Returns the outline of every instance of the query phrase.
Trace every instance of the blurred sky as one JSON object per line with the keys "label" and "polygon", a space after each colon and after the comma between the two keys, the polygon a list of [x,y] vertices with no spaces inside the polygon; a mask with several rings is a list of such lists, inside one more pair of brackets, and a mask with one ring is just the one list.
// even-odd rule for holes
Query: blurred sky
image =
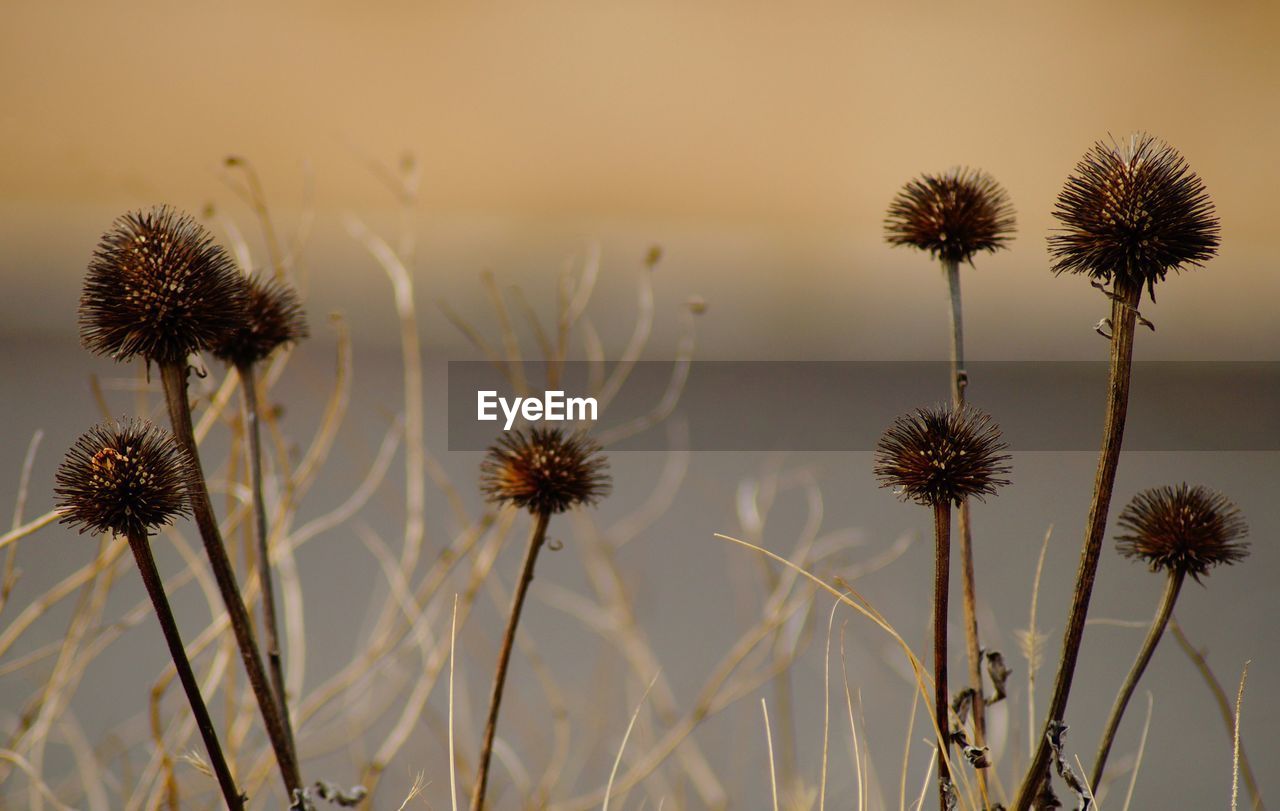
{"label": "blurred sky", "polygon": [[[667,248],[659,303],[672,310],[691,292],[710,299],[702,355],[782,358],[934,357],[946,345],[942,287],[924,257],[882,244],[881,214],[898,186],[914,174],[964,163],[986,168],[1006,185],[1018,208],[1020,234],[1013,248],[965,274],[971,356],[1090,359],[1103,348],[1090,329],[1105,307],[1083,279],[1052,279],[1043,243],[1054,196],[1072,166],[1094,140],[1143,127],[1176,145],[1205,179],[1223,219],[1223,253],[1206,268],[1162,287],[1159,305],[1146,311],[1161,329],[1139,343],[1140,358],[1275,358],[1280,351],[1274,247],[1280,130],[1280,4],[1229,2],[952,3],[546,2],[523,4],[384,3],[10,3],[0,41],[0,259],[7,335],[73,330],[72,300],[91,247],[116,213],[163,200],[197,211],[212,201],[237,216],[253,237],[251,218],[227,188],[220,160],[232,152],[255,161],[284,231],[301,222],[312,177],[316,216],[304,261],[316,278],[313,305],[344,307],[374,342],[395,340],[370,298],[370,269],[341,226],[344,211],[388,223],[392,200],[368,165],[413,153],[423,169],[418,273],[422,299],[450,298],[464,311],[483,300],[475,275],[491,268],[502,281],[536,287],[593,238],[603,246],[606,267],[634,269],[651,241]],[[428,324],[435,346],[449,350],[458,340],[446,327]]]}

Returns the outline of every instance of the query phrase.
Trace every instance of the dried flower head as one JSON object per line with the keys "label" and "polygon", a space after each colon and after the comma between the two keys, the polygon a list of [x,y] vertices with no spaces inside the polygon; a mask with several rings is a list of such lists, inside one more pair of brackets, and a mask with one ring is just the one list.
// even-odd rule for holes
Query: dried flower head
{"label": "dried flower head", "polygon": [[611,485],[607,471],[608,463],[599,444],[581,432],[566,435],[562,430],[534,427],[527,432],[519,430],[506,434],[491,448],[481,466],[481,490],[490,501],[507,502],[535,513],[560,513],[580,504],[589,504],[608,494]]}
{"label": "dried flower head", "polygon": [[109,422],[95,426],[76,440],[57,471],[55,491],[63,522],[79,526],[80,532],[146,533],[150,529],[170,523],[177,516],[189,514],[188,488],[197,474],[190,458],[167,432],[145,421],[130,420],[122,423]]}
{"label": "dried flower head", "polygon": [[874,471],[884,487],[896,487],[903,498],[924,505],[957,503],[971,496],[980,500],[987,495],[994,495],[998,487],[1009,483],[1003,476],[1009,473],[1009,456],[1001,452],[1006,448],[998,428],[983,411],[967,406],[958,411],[947,405],[921,409],[897,418],[881,438],[876,446]]}
{"label": "dried flower head", "polygon": [[1248,527],[1237,506],[1222,494],[1202,486],[1191,487],[1184,483],[1176,487],[1166,486],[1146,490],[1135,496],[1119,516],[1118,523],[1126,532],[1117,536],[1119,551],[1128,558],[1140,558],[1148,562],[1153,571],[1160,569],[1179,571],[1199,579],[1213,566],[1233,563],[1248,556],[1248,544],[1241,540],[1248,534]]}
{"label": "dried flower head", "polygon": [[260,276],[248,276],[243,281],[246,303],[246,318],[212,347],[213,354],[226,362],[237,365],[255,363],[264,359],[280,346],[301,340],[309,336],[304,310],[293,288],[274,279],[265,279]]}
{"label": "dried flower head", "polygon": [[209,348],[242,323],[244,306],[244,285],[232,260],[199,222],[165,205],[147,211],[131,212],[119,218],[100,241],[88,268],[80,304],[80,330],[83,344],[92,351],[124,361],[138,355],[155,362],[182,362],[190,353]]}
{"label": "dried flower head", "polygon": [[1012,237],[1015,226],[1014,209],[1004,189],[990,176],[979,170],[957,168],[938,175],[925,174],[908,182],[890,204],[885,223],[885,237],[890,244],[912,246],[925,251],[942,260],[952,262],[972,262],[972,255],[980,251],[994,252],[1006,246]]}
{"label": "dried flower head", "polygon": [[1138,132],[1119,144],[1098,142],[1078,164],[1059,196],[1053,214],[1061,222],[1060,232],[1048,238],[1054,273],[1083,273],[1101,281],[1141,287],[1145,285],[1154,299],[1154,284],[1164,279],[1168,271],[1201,265],[1216,254],[1219,243],[1219,221],[1203,183],[1175,149],[1149,135]]}

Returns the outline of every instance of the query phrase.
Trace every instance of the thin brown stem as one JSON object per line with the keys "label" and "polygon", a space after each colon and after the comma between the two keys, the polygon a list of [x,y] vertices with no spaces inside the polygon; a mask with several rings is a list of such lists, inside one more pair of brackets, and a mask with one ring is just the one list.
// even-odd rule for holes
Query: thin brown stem
{"label": "thin brown stem", "polygon": [[1135,689],[1149,662],[1170,618],[1185,576],[1184,571],[1170,570],[1165,590],[1150,628],[1136,659],[1127,676],[1116,698],[1101,738],[1090,781],[1091,790],[1096,793],[1099,788],[1109,754],[1122,717]]}
{"label": "thin brown stem", "polygon": [[234,781],[187,655],[150,548],[149,541],[145,533],[129,533],[128,539],[142,579],[157,615],[177,673],[186,694],[228,809],[238,811],[244,808],[244,799]]}
{"label": "thin brown stem", "polygon": [[472,811],[483,811],[498,716],[518,624],[529,586],[534,576],[534,569],[538,555],[545,541],[550,513],[542,511],[534,514],[534,522],[525,556],[512,600],[507,627],[499,654],[491,694],[485,733],[471,805]]}
{"label": "thin brown stem", "polygon": [[245,669],[280,769],[287,795],[291,799],[302,786],[297,763],[291,751],[285,723],[268,681],[247,611],[213,511],[193,429],[187,389],[188,371],[184,361],[159,364],[174,436],[191,457],[198,473],[190,493],[191,507],[237,643]]}
{"label": "thin brown stem", "polygon": [[290,721],[284,680],[279,629],[268,542],[269,535],[263,489],[261,440],[260,436],[261,416],[254,364],[237,364],[237,370],[241,383],[249,462],[248,466],[255,519],[252,523],[258,560],[258,574],[262,603],[262,623],[266,646],[267,664],[276,701],[282,717],[290,749],[296,762],[296,746]]}
{"label": "thin brown stem", "polygon": [[[976,607],[976,582],[969,505],[967,499],[959,503],[958,516],[962,582],[962,602],[968,666],[969,687],[973,689],[972,708],[974,745],[980,748],[985,746],[985,702],[982,675],[982,658]],[[947,277],[950,296],[951,344],[951,388],[953,408],[959,410],[965,406],[968,380],[964,357],[963,324],[958,261],[943,262]],[[976,769],[979,792],[985,801],[988,791],[985,771]]]}
{"label": "thin brown stem", "polygon": [[948,651],[947,628],[950,564],[950,503],[944,501],[934,505],[935,541],[935,569],[933,613],[934,641],[935,721],[939,738],[938,771],[940,810],[946,811],[950,808],[948,797],[952,791],[949,764],[950,729],[949,724],[949,702],[947,682],[947,657]]}
{"label": "thin brown stem", "polygon": [[1040,784],[1047,778],[1050,753],[1048,734],[1051,724],[1061,723],[1065,713],[1083,634],[1102,546],[1122,443],[1128,404],[1137,307],[1142,287],[1117,284],[1112,295],[1112,316],[1113,336],[1111,341],[1110,368],[1103,438],[1083,546],[1054,689],[1045,725],[1036,750],[1012,807],[1012,811],[1026,811],[1039,793]]}

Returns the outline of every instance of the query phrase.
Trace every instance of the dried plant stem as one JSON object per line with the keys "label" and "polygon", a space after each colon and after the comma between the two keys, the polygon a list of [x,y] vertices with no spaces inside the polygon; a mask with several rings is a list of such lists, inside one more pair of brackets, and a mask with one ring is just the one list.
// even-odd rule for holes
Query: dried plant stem
{"label": "dried plant stem", "polygon": [[193,429],[187,391],[188,371],[185,362],[160,364],[160,369],[174,435],[191,457],[199,474],[191,496],[191,507],[209,559],[253,691],[289,797],[302,786],[296,760],[291,749],[286,725],[268,682],[250,620],[219,530],[209,497]]}
{"label": "dried plant stem", "polygon": [[1113,705],[1101,738],[1090,781],[1091,788],[1095,793],[1100,785],[1106,763],[1120,722],[1130,699],[1169,621],[1185,576],[1181,570],[1172,569],[1169,574],[1165,590],[1150,628],[1137,657],[1127,676]]}
{"label": "dried plant stem", "polygon": [[475,787],[471,805],[472,811],[483,811],[498,716],[518,624],[528,590],[534,574],[534,569],[538,555],[545,542],[550,513],[545,511],[535,513],[533,527],[519,577],[514,592],[507,626],[500,651],[492,688],[483,744],[481,750]]}
{"label": "dried plant stem", "polygon": [[252,523],[258,563],[257,569],[262,601],[262,626],[266,644],[267,664],[275,697],[289,742],[289,746],[296,761],[296,747],[289,716],[280,644],[279,623],[276,610],[275,592],[272,581],[272,569],[268,541],[269,535],[263,489],[261,437],[261,408],[253,364],[238,364],[236,368],[241,384],[251,492],[255,519]]}
{"label": "dried plant stem", "polygon": [[[1220,682],[1209,665],[1204,653],[1193,645],[1182,630],[1176,618],[1171,618],[1168,628],[1184,652],[1192,662],[1213,695],[1215,704],[1218,708],[1224,722],[1228,736],[1232,736],[1234,729],[1234,721],[1229,700]],[[1264,807],[1257,783],[1247,755],[1242,746],[1240,752],[1240,771],[1246,787],[1250,795],[1252,810],[1261,811]]]}
{"label": "dried plant stem", "polygon": [[210,763],[229,809],[236,811],[244,808],[244,800],[236,786],[226,761],[206,705],[203,699],[180,635],[146,536],[142,533],[130,533],[128,539],[144,584],[149,595],[159,621],[176,670],[187,697],[210,759]]}
{"label": "dried plant stem", "polygon": [[935,539],[935,572],[933,616],[934,634],[933,646],[934,658],[935,720],[939,742],[938,773],[940,809],[945,811],[949,809],[948,797],[950,793],[949,744],[949,703],[947,683],[947,626],[950,566],[950,504],[944,501],[934,505]]}
{"label": "dried plant stem", "polygon": [[[982,675],[982,658],[976,608],[976,583],[969,506],[967,499],[960,503],[957,516],[959,533],[962,583],[962,598],[968,667],[969,686],[973,689],[972,708],[974,746],[985,747],[985,702]],[[951,345],[951,391],[953,408],[964,408],[968,380],[964,356],[963,325],[959,270],[959,263],[955,261],[943,261],[950,295]],[[980,769],[976,771],[979,792],[985,798],[987,794],[986,773]]]}
{"label": "dried plant stem", "polygon": [[1110,368],[1103,438],[1083,547],[1070,611],[1064,635],[1062,652],[1045,726],[1019,792],[1012,806],[1012,811],[1027,811],[1047,774],[1050,751],[1048,735],[1049,724],[1061,722],[1064,717],[1087,615],[1101,550],[1119,458],[1127,413],[1137,309],[1142,287],[1117,283],[1112,296],[1112,316],[1113,336],[1111,341]]}

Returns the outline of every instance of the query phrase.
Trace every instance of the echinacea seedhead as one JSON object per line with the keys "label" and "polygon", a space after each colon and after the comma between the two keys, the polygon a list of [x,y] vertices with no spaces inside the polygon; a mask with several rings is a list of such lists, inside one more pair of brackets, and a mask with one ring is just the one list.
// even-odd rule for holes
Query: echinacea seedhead
{"label": "echinacea seedhead", "polygon": [[509,503],[534,513],[559,513],[581,504],[591,504],[608,494],[611,484],[607,471],[608,463],[599,444],[581,432],[566,435],[562,430],[535,427],[527,431],[517,430],[503,436],[481,464],[481,490],[490,501]]}
{"label": "echinacea seedhead", "polygon": [[200,223],[165,205],[146,211],[131,212],[119,218],[102,238],[88,267],[80,304],[80,331],[83,344],[90,350],[123,361],[139,356],[158,363],[183,362],[190,353],[208,349],[244,322],[244,284],[232,260]]}
{"label": "echinacea seedhead", "polygon": [[1010,472],[1009,456],[1001,452],[1006,448],[998,428],[985,413],[971,407],[956,410],[948,405],[914,411],[897,418],[876,444],[874,472],[883,487],[896,487],[903,498],[923,505],[956,504],[971,497],[981,500],[1009,482],[1002,477]]}
{"label": "echinacea seedhead", "polygon": [[304,339],[309,335],[304,310],[293,288],[279,281],[250,275],[243,280],[246,303],[244,320],[212,347],[213,355],[233,365],[249,365],[265,359],[278,347]]}
{"label": "echinacea seedhead", "polygon": [[908,182],[890,204],[885,222],[885,238],[892,245],[907,245],[926,251],[941,260],[951,262],[971,262],[974,254],[980,251],[994,252],[1005,247],[1012,238],[1015,226],[1014,210],[1006,192],[992,177],[981,171],[960,168],[936,175],[926,174]]}
{"label": "echinacea seedhead", "polygon": [[148,530],[171,523],[178,516],[189,514],[188,488],[197,474],[190,458],[167,432],[145,421],[130,420],[120,423],[109,422],[95,426],[76,440],[56,473],[56,492],[63,522],[76,525],[80,532],[130,534],[145,534]]}
{"label": "echinacea seedhead", "polygon": [[1146,490],[1136,495],[1121,513],[1117,524],[1126,531],[1117,537],[1119,551],[1126,557],[1145,560],[1153,571],[1162,569],[1190,575],[1198,580],[1214,566],[1233,563],[1247,557],[1249,544],[1242,542],[1248,532],[1248,527],[1237,506],[1222,494],[1202,486],[1189,486],[1185,483],[1175,486],[1165,486]]}
{"label": "echinacea seedhead", "polygon": [[1175,149],[1147,134],[1134,134],[1120,144],[1098,142],[1079,163],[1060,194],[1053,213],[1062,226],[1048,238],[1054,273],[1084,273],[1105,283],[1113,281],[1131,287],[1146,286],[1153,299],[1155,282],[1162,281],[1169,270],[1178,271],[1188,266],[1200,266],[1216,254],[1219,243],[1219,222],[1204,184]]}

